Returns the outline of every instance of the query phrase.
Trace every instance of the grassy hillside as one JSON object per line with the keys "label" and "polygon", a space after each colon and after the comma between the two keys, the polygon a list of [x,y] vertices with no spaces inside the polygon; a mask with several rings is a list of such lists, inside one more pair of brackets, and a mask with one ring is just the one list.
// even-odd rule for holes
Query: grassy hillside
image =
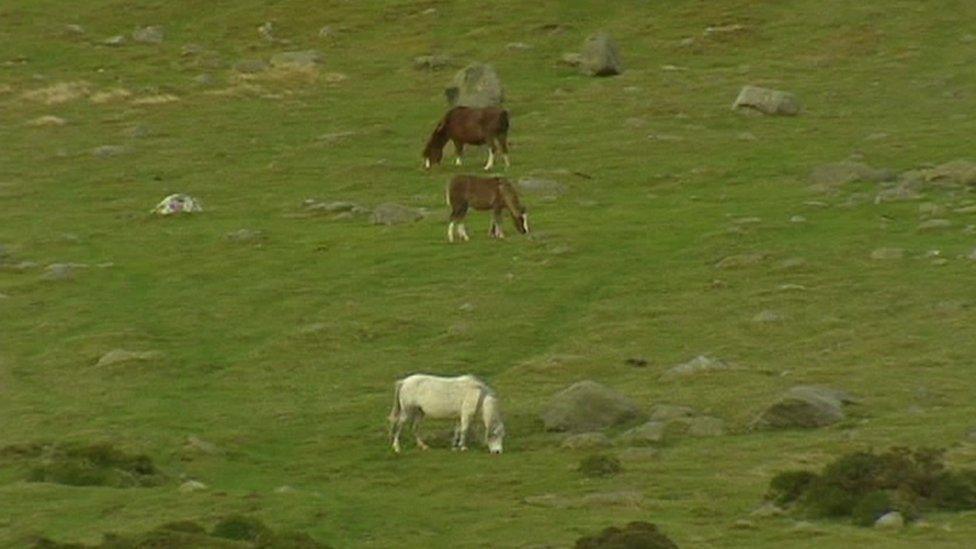
{"label": "grassy hillside", "polygon": [[[830,521],[796,530],[794,518],[751,519],[772,474],[789,467],[818,467],[842,451],[900,445],[946,447],[951,465],[974,466],[976,445],[965,433],[974,426],[974,262],[974,214],[954,212],[976,202],[971,190],[933,188],[919,201],[873,204],[877,184],[851,183],[823,193],[806,180],[812,167],[852,157],[899,172],[972,155],[976,5],[963,1],[789,1],[555,2],[86,0],[69,9],[56,0],[6,0],[0,11],[0,443],[103,442],[150,456],[167,475],[202,480],[210,489],[181,494],[178,479],[159,487],[123,489],[25,482],[20,466],[0,467],[0,545],[16,546],[30,535],[94,544],[105,531],[137,533],[178,518],[207,522],[237,511],[340,547],[561,546],[611,524],[650,519],[682,547],[967,546],[976,535],[972,514],[928,515],[928,524],[890,533]],[[512,117],[512,179],[532,175],[558,180],[570,190],[554,201],[526,194],[535,233],[498,242],[487,239],[488,216],[473,213],[467,245],[446,244],[443,186],[452,174],[479,170],[473,151],[465,168],[420,169],[422,143],[445,107],[442,91],[456,68],[475,60],[493,63],[503,80]],[[682,438],[610,479],[587,480],[574,470],[583,454],[559,448],[560,435],[544,432],[538,414],[551,393],[587,377],[615,388],[642,404],[683,404],[725,419],[730,434],[713,438]],[[478,374],[503,395],[509,434],[505,454],[388,451],[385,420],[395,378],[416,371]],[[846,389],[863,399],[850,420],[823,430],[752,433],[745,428],[755,414],[784,390],[802,382]],[[303,214],[306,198],[353,201],[368,207],[388,201],[430,210],[424,221],[393,228]],[[556,62],[598,28],[612,32],[627,70],[617,78],[589,79]],[[794,91],[805,105],[798,118],[748,117],[728,109],[744,83]],[[645,495],[643,507],[552,508],[527,505],[523,498],[552,493],[564,498],[627,489]],[[304,48],[321,50],[325,61],[317,71],[240,74],[235,64]],[[707,353],[740,367],[684,380],[660,381],[664,369]],[[148,210],[173,191],[199,197],[206,212],[174,219],[152,218]],[[157,359],[98,366],[101,355],[116,349],[162,352]],[[415,71],[413,56],[449,53],[458,66],[442,71]],[[738,270],[715,268],[724,256],[762,252],[766,259]],[[147,24],[164,27],[162,44],[135,43],[129,33]],[[942,232],[916,230],[932,207],[954,224]],[[80,262],[71,280],[46,280],[45,266]],[[875,262],[869,254],[880,247],[904,248],[903,259]],[[191,434],[217,445],[216,454],[186,449]],[[266,238],[241,243],[225,236],[240,229],[262,231]],[[256,29],[269,20],[280,43],[263,39]],[[765,309],[780,315],[779,323],[752,322]],[[65,120],[64,126],[30,124],[48,114]],[[629,357],[646,357],[645,369],[626,365]],[[127,36],[121,47],[102,44],[113,35]],[[705,28],[732,25],[738,31],[706,33]],[[732,528],[743,517],[755,527]]]}

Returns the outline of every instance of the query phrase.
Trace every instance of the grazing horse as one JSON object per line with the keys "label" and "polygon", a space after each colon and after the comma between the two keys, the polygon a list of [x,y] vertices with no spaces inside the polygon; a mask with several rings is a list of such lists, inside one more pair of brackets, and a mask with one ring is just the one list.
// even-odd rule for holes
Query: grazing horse
{"label": "grazing horse", "polygon": [[526,235],[529,231],[526,209],[521,204],[514,187],[508,179],[497,177],[492,178],[462,175],[458,175],[452,178],[446,189],[446,200],[451,209],[448,237],[449,242],[454,242],[455,224],[460,238],[465,241],[469,240],[463,223],[469,207],[479,210],[492,210],[492,220],[489,232],[490,238],[504,238],[501,226],[502,210],[507,209],[512,217],[518,232]]}
{"label": "grazing horse", "polygon": [[467,433],[473,419],[480,411],[485,428],[486,443],[491,454],[500,454],[505,433],[498,398],[494,391],[478,378],[468,375],[450,378],[423,374],[415,374],[396,381],[394,403],[389,416],[392,447],[397,454],[402,450],[399,439],[403,426],[409,422],[418,446],[425,450],[430,449],[419,436],[419,425],[424,417],[435,419],[458,419],[459,423],[454,431],[453,450],[467,451],[466,441]]}
{"label": "grazing horse", "polygon": [[448,141],[452,141],[457,155],[455,163],[461,165],[464,144],[482,145],[487,144],[489,148],[488,160],[484,168],[487,172],[493,167],[495,155],[500,150],[507,168],[510,164],[508,154],[507,134],[509,127],[509,116],[506,110],[495,107],[476,108],[459,106],[449,110],[433,131],[423,151],[424,165],[426,169],[442,160],[444,147]]}

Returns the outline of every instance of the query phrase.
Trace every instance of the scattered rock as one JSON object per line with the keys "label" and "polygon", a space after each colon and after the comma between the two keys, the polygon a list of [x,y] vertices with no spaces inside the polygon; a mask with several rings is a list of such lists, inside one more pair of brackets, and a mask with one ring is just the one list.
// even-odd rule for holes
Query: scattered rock
{"label": "scattered rock", "polygon": [[590,450],[607,448],[612,446],[612,442],[605,434],[598,432],[589,432],[570,435],[563,439],[560,445],[562,448],[574,450]]}
{"label": "scattered rock", "polygon": [[132,38],[135,42],[149,44],[160,44],[164,39],[164,33],[162,28],[158,26],[146,26],[148,27],[139,28],[132,32]]}
{"label": "scattered rock", "polygon": [[41,277],[43,280],[56,281],[72,280],[74,278],[76,270],[79,268],[87,267],[88,265],[68,263],[55,263],[47,266],[44,273]]}
{"label": "scattered rock", "polygon": [[202,212],[203,208],[198,200],[188,195],[179,193],[172,194],[164,198],[151,212],[158,215],[167,215]]}
{"label": "scattered rock", "polygon": [[892,171],[884,169],[878,169],[861,162],[849,161],[842,161],[815,167],[810,174],[809,179],[813,184],[829,187],[839,186],[855,182],[880,182],[893,180],[895,175]]}
{"label": "scattered rock", "polygon": [[845,419],[843,404],[855,402],[850,396],[841,391],[819,386],[795,386],[788,391],[775,403],[762,412],[750,425],[750,429],[816,428],[832,424]]}
{"label": "scattered rock", "polygon": [[527,50],[532,49],[531,45],[521,42],[511,42],[506,45],[506,49],[510,51],[523,51]]}
{"label": "scattered rock", "polygon": [[773,311],[767,310],[763,310],[751,318],[752,322],[757,323],[777,323],[782,321],[782,317],[777,313]]}
{"label": "scattered rock", "polygon": [[82,35],[86,33],[85,29],[81,25],[75,24],[68,24],[64,26],[67,33],[78,35]]}
{"label": "scattered rock", "polygon": [[648,365],[648,360],[643,357],[630,357],[625,360],[625,364],[635,367],[644,367]]}
{"label": "scattered rock", "polygon": [[129,152],[128,148],[124,146],[112,145],[104,145],[92,149],[91,154],[96,157],[101,158],[109,158],[123,155]]}
{"label": "scattered rock", "polygon": [[267,21],[260,25],[257,29],[257,31],[260,37],[265,40],[273,43],[278,41],[274,34],[274,26],[273,22]]}
{"label": "scattered rock", "polygon": [[188,493],[201,491],[206,490],[209,488],[207,485],[199,481],[193,480],[189,480],[182,483],[179,487],[179,491],[182,493]]}
{"label": "scattered rock", "polygon": [[744,86],[740,92],[732,107],[735,110],[747,109],[770,115],[786,115],[790,116],[798,114],[800,110],[800,104],[792,93],[752,86]]}
{"label": "scattered rock", "polygon": [[722,35],[727,35],[741,33],[748,28],[741,24],[730,24],[728,25],[706,27],[703,32],[703,36]]}
{"label": "scattered rock", "polygon": [[420,210],[394,203],[384,203],[379,205],[374,209],[370,218],[370,223],[389,226],[410,223],[420,220],[424,217],[424,213]]}
{"label": "scattered rock", "polygon": [[953,224],[950,220],[937,218],[924,221],[917,226],[917,230],[921,232],[941,230],[951,228]]}
{"label": "scattered rock", "polygon": [[672,367],[661,375],[661,380],[669,380],[686,377],[698,374],[719,371],[728,370],[729,366],[720,360],[703,355],[701,355],[685,363]]}
{"label": "scattered rock", "polygon": [[34,127],[59,127],[67,124],[66,120],[57,116],[51,115],[45,115],[32,119],[26,123],[27,126]]}
{"label": "scattered rock", "polygon": [[582,62],[582,56],[578,53],[564,53],[560,59],[560,63],[572,67],[579,67]]}
{"label": "scattered rock", "polygon": [[116,47],[124,45],[126,41],[125,37],[122,35],[117,35],[104,39],[101,44],[112,47]]}
{"label": "scattered rock", "polygon": [[794,271],[801,270],[807,267],[808,263],[804,258],[796,257],[788,258],[781,261],[776,265],[776,269],[780,271]]}
{"label": "scattered rock", "polygon": [[335,32],[333,28],[328,25],[324,25],[326,26],[321,27],[317,34],[321,38],[329,38],[334,36]]}
{"label": "scattered rock", "polygon": [[581,507],[641,507],[645,499],[644,495],[640,492],[628,490],[623,491],[594,493],[583,496],[580,501]]}
{"label": "scattered rock", "polygon": [[500,106],[504,101],[504,91],[499,77],[493,66],[483,63],[473,63],[456,73],[451,84],[445,90],[445,95],[449,104],[453,106],[485,107],[492,106]]}
{"label": "scattered rock", "polygon": [[756,527],[755,523],[747,519],[738,519],[732,523],[731,528],[736,529],[755,529]]}
{"label": "scattered rock", "polygon": [[715,267],[719,269],[736,269],[755,265],[760,263],[766,258],[766,254],[762,253],[747,253],[728,256],[716,263]]}
{"label": "scattered rock", "polygon": [[301,69],[313,68],[322,63],[323,59],[321,52],[314,50],[305,50],[301,51],[291,51],[278,53],[272,56],[270,60],[270,65],[277,68],[303,68]]}
{"label": "scattered rock", "polygon": [[664,422],[656,421],[649,421],[641,425],[628,430],[622,433],[617,440],[623,444],[633,446],[643,446],[657,444],[663,441],[665,437],[666,426]]}
{"label": "scattered rock", "polygon": [[870,257],[874,260],[889,260],[902,259],[905,254],[905,250],[901,248],[878,248],[871,252]]}
{"label": "scattered rock", "polygon": [[453,59],[447,55],[438,55],[427,55],[415,57],[413,61],[413,67],[418,70],[439,70],[451,66]]}
{"label": "scattered rock", "polygon": [[758,139],[753,133],[749,132],[742,132],[737,135],[737,139],[741,141],[755,141]]}
{"label": "scattered rock", "polygon": [[721,436],[725,434],[725,425],[723,419],[708,416],[694,417],[688,422],[687,431],[688,435],[694,437],[710,437]]}
{"label": "scattered rock", "polygon": [[566,185],[553,180],[530,177],[523,177],[518,180],[516,184],[517,188],[523,193],[555,197],[563,196],[567,191]]}
{"label": "scattered rock", "polygon": [[119,100],[127,99],[132,95],[130,91],[123,88],[115,88],[108,90],[94,93],[89,96],[90,101],[95,104],[103,104]]}
{"label": "scattered rock", "polygon": [[158,351],[130,351],[123,349],[114,349],[103,355],[96,364],[96,367],[105,367],[127,362],[144,361],[150,361],[162,358],[163,354]]}
{"label": "scattered rock", "polygon": [[91,86],[88,82],[82,81],[76,81],[72,82],[61,82],[42,88],[31,90],[23,93],[21,97],[26,100],[39,102],[48,105],[54,105],[69,102],[87,96],[90,92]]}
{"label": "scattered rock", "polygon": [[263,231],[246,229],[240,229],[226,234],[225,239],[236,242],[252,242],[266,239]]}
{"label": "scattered rock", "polygon": [[241,60],[234,64],[233,69],[237,72],[244,74],[253,74],[263,72],[269,69],[270,65],[265,61],[257,59],[244,59],[246,60]]}
{"label": "scattered rock", "polygon": [[201,454],[212,455],[219,455],[223,453],[217,445],[211,442],[202,439],[194,435],[189,435],[184,444],[184,449]]}
{"label": "scattered rock", "polygon": [[691,418],[696,414],[695,410],[687,406],[663,404],[652,406],[650,417],[652,421],[666,422],[672,420],[682,418]]}
{"label": "scattered rock", "polygon": [[212,74],[208,73],[203,73],[194,77],[192,80],[195,83],[202,86],[212,86],[216,84],[217,80]]}
{"label": "scattered rock", "polygon": [[172,94],[161,94],[157,95],[142,97],[130,101],[132,105],[157,105],[170,103],[178,101],[178,97]]}
{"label": "scattered rock", "polygon": [[605,386],[590,380],[586,380],[574,384],[553,396],[546,405],[541,415],[546,431],[560,431],[583,432],[594,431],[634,420],[640,415],[640,410],[634,402],[625,396]]}
{"label": "scattered rock", "polygon": [[804,216],[800,215],[794,215],[790,217],[789,221],[792,223],[805,223],[807,220]]}
{"label": "scattered rock", "polygon": [[617,45],[609,34],[600,32],[587,38],[580,53],[580,59],[579,68],[582,73],[592,76],[610,76],[620,74],[623,70],[620,60]]}
{"label": "scattered rock", "polygon": [[892,511],[883,515],[875,521],[874,526],[880,529],[901,529],[905,523],[904,518],[900,512],[896,511]]}
{"label": "scattered rock", "polygon": [[288,485],[282,485],[274,489],[274,493],[279,494],[288,494],[298,492],[295,488]]}
{"label": "scattered rock", "polygon": [[948,162],[927,170],[923,170],[920,174],[927,183],[933,184],[966,185],[976,185],[976,163],[968,160],[957,160]]}

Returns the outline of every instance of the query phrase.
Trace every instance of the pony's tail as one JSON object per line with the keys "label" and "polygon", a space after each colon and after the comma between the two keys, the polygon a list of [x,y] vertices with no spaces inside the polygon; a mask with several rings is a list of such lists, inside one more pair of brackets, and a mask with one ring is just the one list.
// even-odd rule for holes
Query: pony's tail
{"label": "pony's tail", "polygon": [[399,379],[395,384],[395,396],[393,405],[388,420],[390,423],[390,434],[392,437],[392,431],[395,424],[401,413],[400,393],[403,381]]}

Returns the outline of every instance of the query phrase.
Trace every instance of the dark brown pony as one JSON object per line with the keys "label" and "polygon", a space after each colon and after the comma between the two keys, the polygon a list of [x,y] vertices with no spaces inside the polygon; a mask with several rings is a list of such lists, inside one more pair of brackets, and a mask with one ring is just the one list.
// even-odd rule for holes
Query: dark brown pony
{"label": "dark brown pony", "polygon": [[469,207],[482,211],[492,210],[492,220],[488,236],[495,238],[504,238],[501,226],[502,210],[508,210],[519,233],[526,235],[529,231],[526,210],[520,203],[517,193],[511,182],[504,178],[496,177],[491,178],[465,175],[459,175],[452,178],[446,190],[446,200],[451,209],[448,237],[449,242],[454,242],[455,225],[457,225],[458,236],[465,241],[469,240],[463,223]]}
{"label": "dark brown pony", "polygon": [[509,127],[509,116],[506,110],[495,107],[476,108],[459,106],[449,110],[433,131],[423,151],[425,169],[441,162],[443,155],[443,149],[448,141],[452,141],[457,155],[455,163],[460,166],[464,144],[481,145],[487,144],[489,148],[489,157],[484,169],[489,171],[494,163],[494,156],[500,149],[506,166],[510,165],[508,155],[507,134]]}

